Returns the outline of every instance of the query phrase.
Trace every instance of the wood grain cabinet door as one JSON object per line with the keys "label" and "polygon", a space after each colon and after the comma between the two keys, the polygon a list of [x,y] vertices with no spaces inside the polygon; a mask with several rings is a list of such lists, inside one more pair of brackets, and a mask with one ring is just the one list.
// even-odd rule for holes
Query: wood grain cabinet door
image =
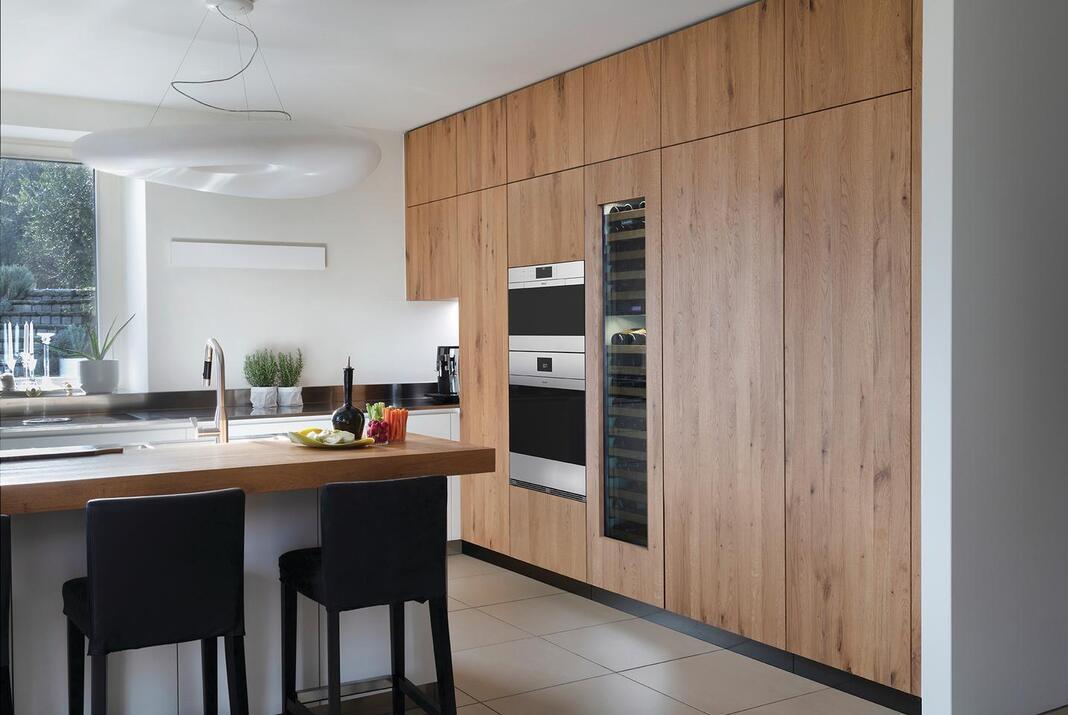
{"label": "wood grain cabinet door", "polygon": [[456,114],[410,131],[405,136],[405,183],[406,205],[411,206],[450,197],[456,195],[457,152],[456,135]]}
{"label": "wood grain cabinet door", "polygon": [[910,93],[906,92],[788,120],[786,128],[785,294],[787,550],[787,650],[907,692],[910,688],[911,348],[910,295],[911,184]]}
{"label": "wood grain cabinet door", "polygon": [[508,181],[515,181],[583,165],[583,71],[580,67],[511,93],[506,96]]}
{"label": "wood grain cabinet door", "polygon": [[575,500],[518,487],[510,486],[510,506],[511,556],[521,560],[580,581],[586,581],[586,505]]}
{"label": "wood grain cabinet door", "polygon": [[786,56],[785,97],[787,117],[810,112],[911,88],[912,0],[786,0],[785,44]]}
{"label": "wood grain cabinet door", "polygon": [[[586,232],[585,237],[587,461],[587,576],[590,584],[660,607],[664,607],[663,406],[660,237],[661,223],[661,151],[657,150],[585,167]],[[646,447],[644,453],[646,468],[647,546],[641,546],[606,536],[604,497],[604,391],[605,387],[602,205],[640,197],[646,201],[644,261],[645,307],[647,335],[645,349]]]}
{"label": "wood grain cabinet door", "polygon": [[662,144],[666,146],[777,120],[783,118],[783,24],[784,0],[762,0],[663,37]]}
{"label": "wood grain cabinet door", "polygon": [[587,65],[584,69],[584,106],[585,162],[588,164],[658,148],[660,143],[661,40],[654,40]]}
{"label": "wood grain cabinet door", "polygon": [[450,198],[407,208],[406,213],[406,291],[408,300],[440,300],[457,298],[459,294],[456,198]]}
{"label": "wood grain cabinet door", "polygon": [[583,170],[579,168],[513,183],[508,186],[508,266],[521,266],[579,260],[584,258],[583,231],[584,224],[583,213]]}
{"label": "wood grain cabinet door", "polygon": [[783,309],[783,123],[778,122],[663,149],[664,445],[665,541],[667,609],[782,649],[786,643],[784,495]]}
{"label": "wood grain cabinet door", "polygon": [[457,119],[457,154],[456,193],[461,194],[504,184],[507,180],[505,110],[505,101],[503,97],[482,104],[460,113]]}
{"label": "wood grain cabinet door", "polygon": [[460,297],[459,338],[462,364],[461,377],[461,441],[496,448],[496,468],[495,473],[461,477],[461,530],[463,539],[504,554],[509,554],[508,408],[507,249],[507,207],[505,187],[501,186],[457,197],[458,232],[460,249]]}

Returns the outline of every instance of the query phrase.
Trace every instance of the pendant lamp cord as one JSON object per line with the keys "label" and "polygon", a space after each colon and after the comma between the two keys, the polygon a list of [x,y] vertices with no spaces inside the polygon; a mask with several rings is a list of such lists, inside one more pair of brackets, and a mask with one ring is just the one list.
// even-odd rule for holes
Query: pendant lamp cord
{"label": "pendant lamp cord", "polygon": [[[227,108],[204,101],[183,90],[179,85],[201,85],[223,83],[232,80],[245,73],[259,53],[260,48],[258,36],[251,27],[227,15],[217,6],[216,11],[224,18],[235,25],[248,31],[254,40],[254,49],[248,61],[237,71],[229,76],[204,80],[180,80],[176,79],[185,61],[203,26],[209,11],[206,10],[197,29],[178,66],[168,87],[156,108],[149,123],[153,122],[170,88],[202,106],[220,111],[235,113],[279,114],[292,121],[292,115],[285,109],[268,67],[267,72],[281,109],[248,109],[246,92],[246,108]],[[241,53],[239,44],[239,58]]]}

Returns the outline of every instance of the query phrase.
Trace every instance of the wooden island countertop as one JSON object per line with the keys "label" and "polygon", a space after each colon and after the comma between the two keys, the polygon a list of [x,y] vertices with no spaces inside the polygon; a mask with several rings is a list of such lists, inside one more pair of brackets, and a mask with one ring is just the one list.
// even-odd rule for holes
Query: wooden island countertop
{"label": "wooden island countertop", "polygon": [[285,437],[234,441],[227,444],[191,443],[132,449],[123,453],[15,461],[0,460],[0,512],[16,514],[82,509],[88,501],[98,498],[172,494],[236,487],[251,493],[308,489],[339,481],[360,481],[432,475],[453,475],[492,472],[496,466],[494,449],[411,433],[405,442],[354,449],[329,450],[294,446]]}

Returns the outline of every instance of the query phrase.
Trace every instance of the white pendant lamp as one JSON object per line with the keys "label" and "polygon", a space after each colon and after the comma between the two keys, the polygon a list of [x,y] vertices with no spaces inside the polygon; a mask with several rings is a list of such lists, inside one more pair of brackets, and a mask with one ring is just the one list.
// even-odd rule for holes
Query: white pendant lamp
{"label": "white pendant lamp", "polygon": [[200,191],[252,198],[305,198],[330,194],[355,185],[371,174],[381,161],[381,149],[362,130],[293,120],[285,109],[231,109],[201,101],[179,86],[226,82],[246,72],[259,50],[258,39],[250,27],[226,14],[247,14],[253,8],[253,0],[223,0],[207,4],[226,19],[248,31],[256,40],[255,49],[246,64],[237,73],[220,79],[170,82],[170,88],[200,104],[224,112],[246,115],[281,115],[283,120],[232,121],[181,126],[150,126],[92,132],[73,143],[72,152],[77,160],[100,171]]}

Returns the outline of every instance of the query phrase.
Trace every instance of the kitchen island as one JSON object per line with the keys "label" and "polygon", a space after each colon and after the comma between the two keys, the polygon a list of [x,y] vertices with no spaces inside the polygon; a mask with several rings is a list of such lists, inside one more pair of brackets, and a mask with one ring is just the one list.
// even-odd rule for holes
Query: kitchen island
{"label": "kitchen island", "polygon": [[[373,480],[434,474],[473,474],[494,470],[494,450],[410,433],[406,442],[363,449],[331,450],[296,447],[281,439],[238,440],[227,444],[199,443],[128,449],[125,453],[0,463],[0,510],[13,514],[12,531],[14,690],[20,712],[63,712],[66,704],[65,627],[60,593],[63,581],[86,574],[83,505],[92,498],[174,493],[232,487],[246,490],[245,587],[246,653],[251,713],[280,712],[280,606],[277,559],[285,551],[319,544],[317,487],[333,481]],[[201,702],[200,646],[197,642],[117,653],[109,661],[111,707],[115,713],[197,713]],[[389,671],[388,610],[383,607],[349,612],[342,616],[342,678],[353,681]],[[298,689],[314,688],[325,683],[325,621],[313,602],[299,599]],[[417,683],[435,680],[426,605],[407,604],[408,676]],[[220,657],[220,684],[226,681]],[[353,548],[378,548],[373,542]]]}

